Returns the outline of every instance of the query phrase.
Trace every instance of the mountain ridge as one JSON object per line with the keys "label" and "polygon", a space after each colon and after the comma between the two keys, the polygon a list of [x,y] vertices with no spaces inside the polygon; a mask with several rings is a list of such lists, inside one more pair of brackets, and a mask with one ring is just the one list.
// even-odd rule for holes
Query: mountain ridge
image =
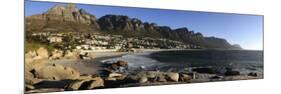
{"label": "mountain ridge", "polygon": [[135,18],[131,18],[125,15],[114,15],[112,14],[103,16],[98,19],[92,14],[88,13],[83,9],[79,9],[73,4],[69,4],[65,6],[61,5],[56,5],[45,12],[41,14],[33,15],[26,18],[26,31],[37,32],[77,32],[98,32],[102,31],[109,32],[113,34],[120,34],[134,37],[137,36],[149,37],[158,38],[163,38],[181,41],[187,44],[193,44],[201,46],[202,48],[221,49],[242,49],[241,47],[236,45],[232,45],[225,40],[225,39],[213,37],[204,37],[200,32],[196,32],[192,31],[185,27],[174,29],[172,29],[168,26],[159,26],[155,23],[144,22],[139,19]]}

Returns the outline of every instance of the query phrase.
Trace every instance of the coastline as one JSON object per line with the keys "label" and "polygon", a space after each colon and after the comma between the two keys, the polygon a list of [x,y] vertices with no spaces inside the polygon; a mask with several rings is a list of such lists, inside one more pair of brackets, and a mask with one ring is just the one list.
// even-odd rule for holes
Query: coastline
{"label": "coastline", "polygon": [[[200,50],[202,49],[139,49],[135,52],[94,52],[95,58],[93,59],[66,59],[52,60],[49,62],[54,68],[54,64],[62,65],[64,67],[70,67],[80,73],[79,78],[74,78],[68,82],[63,82],[66,80],[51,80],[41,79],[42,81],[34,85],[34,87],[43,86],[27,92],[44,92],[40,88],[50,91],[54,88],[65,90],[69,89],[64,87],[72,84],[76,84],[77,80],[82,82],[84,81],[88,81],[88,79],[101,79],[102,85],[93,89],[112,88],[132,87],[139,86],[151,86],[162,85],[181,84],[185,84],[206,82],[229,81],[238,80],[261,79],[263,78],[263,73],[261,74],[252,71],[252,74],[242,74],[241,75],[242,71],[230,70],[228,74],[224,74],[218,73],[214,67],[200,67],[182,66],[182,63],[178,62],[181,66],[177,67],[173,65],[169,65],[168,68],[162,67],[157,63],[162,63],[160,62],[138,61],[143,59],[148,51],[148,54],[166,51],[179,51],[186,50],[191,51]],[[160,66],[155,69],[156,67],[147,68],[147,67],[142,68],[142,65],[151,66],[150,63],[158,64],[155,66]],[[52,83],[57,83],[55,84],[65,83],[61,86],[53,86],[50,89],[47,85]],[[118,61],[122,61],[125,65],[119,66],[118,64],[117,68],[114,68],[114,64],[117,64]],[[103,60],[109,60],[115,61],[112,63],[103,63]],[[135,68],[139,68],[141,69],[133,70],[131,69],[134,64],[139,65]],[[178,70],[177,68],[181,69],[184,68],[184,70]],[[106,71],[110,73],[102,72],[100,71]],[[144,57],[141,53],[145,53]],[[74,86],[69,88],[75,88]],[[143,64],[142,62],[147,62]],[[95,80],[93,80],[95,84]],[[192,69],[188,70],[185,69]]]}

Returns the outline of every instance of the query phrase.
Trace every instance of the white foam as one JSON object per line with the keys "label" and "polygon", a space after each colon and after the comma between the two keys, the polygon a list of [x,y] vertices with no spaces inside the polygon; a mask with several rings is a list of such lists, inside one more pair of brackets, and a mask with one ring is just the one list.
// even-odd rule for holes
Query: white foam
{"label": "white foam", "polygon": [[127,61],[130,69],[139,68],[146,68],[157,65],[162,65],[162,63],[158,61],[151,58],[145,56],[147,56],[151,53],[136,53],[134,54],[128,54],[121,57],[112,58],[101,61],[101,62],[106,63],[113,63],[119,60]]}

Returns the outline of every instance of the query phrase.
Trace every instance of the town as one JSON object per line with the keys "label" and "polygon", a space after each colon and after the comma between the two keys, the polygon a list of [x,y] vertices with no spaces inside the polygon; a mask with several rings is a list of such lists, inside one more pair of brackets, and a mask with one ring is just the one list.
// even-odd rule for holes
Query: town
{"label": "town", "polygon": [[200,49],[200,46],[190,44],[186,44],[182,42],[178,41],[160,38],[152,38],[148,37],[140,38],[136,38],[128,37],[126,38],[121,35],[114,35],[95,33],[88,33],[66,32],[62,33],[46,32],[42,32],[38,33],[26,33],[27,39],[28,42],[30,40],[46,44],[52,46],[57,49],[64,50],[79,50],[85,52],[108,52],[113,51],[130,52],[134,52],[138,49]]}

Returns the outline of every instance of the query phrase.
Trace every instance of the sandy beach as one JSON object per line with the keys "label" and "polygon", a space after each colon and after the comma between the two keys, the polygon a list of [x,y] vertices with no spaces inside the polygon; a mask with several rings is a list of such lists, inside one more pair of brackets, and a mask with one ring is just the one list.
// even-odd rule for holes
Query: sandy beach
{"label": "sandy beach", "polygon": [[101,62],[98,62],[101,60],[115,57],[119,57],[123,55],[128,54],[128,52],[93,52],[95,56],[95,58],[93,59],[88,60],[72,59],[66,59],[68,60],[63,59],[59,60],[55,60],[51,61],[51,63],[55,63],[60,64],[64,66],[71,67],[75,69],[81,73],[82,74],[91,74],[93,75],[99,73],[97,72],[103,68],[99,67],[101,66]]}

